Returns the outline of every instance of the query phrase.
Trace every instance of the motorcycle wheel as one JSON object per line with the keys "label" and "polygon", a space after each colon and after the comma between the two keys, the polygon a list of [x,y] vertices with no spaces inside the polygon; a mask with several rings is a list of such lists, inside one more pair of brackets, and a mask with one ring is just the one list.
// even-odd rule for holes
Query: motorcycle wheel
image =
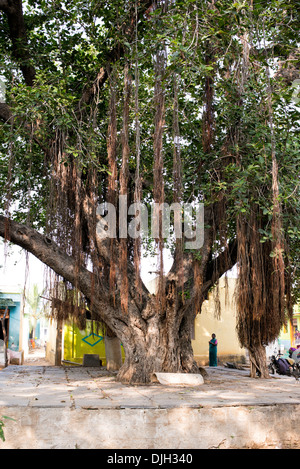
{"label": "motorcycle wheel", "polygon": [[275,370],[273,366],[273,365],[270,364],[268,367],[270,375],[271,374],[275,374]]}

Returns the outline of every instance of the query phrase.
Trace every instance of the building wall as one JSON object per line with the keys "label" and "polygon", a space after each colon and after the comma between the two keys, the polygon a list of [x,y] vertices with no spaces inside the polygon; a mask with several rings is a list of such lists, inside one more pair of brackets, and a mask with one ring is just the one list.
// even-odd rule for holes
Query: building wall
{"label": "building wall", "polygon": [[84,353],[85,354],[98,354],[103,363],[105,360],[105,354],[104,337],[101,332],[97,331],[92,331],[91,321],[87,321],[87,326],[85,330],[80,330],[76,325],[72,324],[64,324],[64,359],[67,360],[82,363]]}
{"label": "building wall", "polygon": [[8,348],[14,350],[18,350],[22,348],[22,340],[21,335],[22,327],[21,308],[22,294],[16,291],[12,288],[5,288],[0,286],[1,298],[6,299],[10,299],[14,301],[15,306],[9,306],[9,320],[8,343]]}
{"label": "building wall", "polygon": [[[84,354],[98,354],[103,366],[106,366],[106,358],[104,336],[101,330],[97,331],[92,329],[92,321],[87,320],[86,329],[81,331],[75,324],[65,324],[63,331],[63,359],[77,363],[82,363]],[[123,346],[121,346],[122,356],[125,357]]]}
{"label": "building wall", "polygon": [[208,365],[208,351],[209,347],[208,343],[211,338],[212,333],[215,333],[218,341],[218,360],[221,362],[232,361],[245,362],[246,358],[246,354],[245,349],[241,348],[238,339],[236,331],[236,307],[234,299],[234,295],[236,280],[235,278],[228,278],[225,282],[225,277],[221,277],[219,284],[219,297],[221,312],[220,317],[216,317],[216,313],[215,290],[209,294],[208,300],[203,303],[202,312],[195,318],[195,338],[192,343],[195,358],[199,365]]}
{"label": "building wall", "polygon": [[283,326],[278,339],[279,346],[282,353],[287,353],[290,347],[297,347],[297,345],[300,345],[300,305],[296,305],[294,308],[293,317],[293,321],[288,321],[286,325],[287,326]]}
{"label": "building wall", "polygon": [[56,364],[55,363],[56,342],[57,323],[52,317],[49,321],[48,335],[46,345],[46,355],[45,353],[46,358],[50,363],[52,365]]}
{"label": "building wall", "polygon": [[[228,277],[225,281],[225,275],[219,280],[219,297],[221,313],[219,318],[216,317],[216,305],[215,298],[216,289],[209,293],[209,297],[203,304],[201,314],[197,315],[194,325],[194,329],[191,333],[192,337],[192,345],[194,352],[194,357],[198,364],[203,366],[208,365],[209,357],[209,348],[208,343],[211,338],[212,333],[216,334],[218,342],[218,358],[220,362],[233,361],[245,363],[246,357],[246,351],[240,347],[236,331],[236,307],[234,297],[236,281],[236,277]],[[157,277],[147,283],[147,287],[150,293],[154,294],[157,288]]]}

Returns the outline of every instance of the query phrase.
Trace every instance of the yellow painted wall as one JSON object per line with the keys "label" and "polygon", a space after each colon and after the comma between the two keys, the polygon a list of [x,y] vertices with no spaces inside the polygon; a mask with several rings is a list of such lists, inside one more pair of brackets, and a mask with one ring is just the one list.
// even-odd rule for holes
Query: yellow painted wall
{"label": "yellow painted wall", "polygon": [[196,361],[201,365],[208,365],[208,351],[209,347],[208,343],[211,338],[212,333],[215,333],[218,341],[218,359],[225,362],[229,360],[236,361],[244,361],[246,356],[245,350],[240,347],[236,331],[236,308],[234,300],[234,294],[236,278],[227,278],[228,289],[226,294],[225,278],[221,278],[219,285],[219,296],[221,308],[221,314],[219,319],[215,316],[216,309],[214,295],[213,291],[209,294],[209,298],[204,303],[202,307],[202,312],[195,318],[195,340],[192,340],[192,344]]}
{"label": "yellow painted wall", "polygon": [[[218,358],[220,362],[233,361],[237,361],[244,362],[246,358],[246,351],[240,347],[236,331],[236,306],[234,300],[235,287],[236,283],[236,278],[228,277],[225,283],[225,277],[222,277],[219,282],[219,297],[221,309],[221,314],[218,320],[215,313],[216,309],[214,297],[214,292],[210,293],[208,299],[204,303],[202,307],[202,312],[196,317],[194,327],[195,338],[192,342],[195,359],[200,366],[208,365],[209,355],[209,347],[208,343],[211,338],[212,333],[215,333],[218,341]],[[154,294],[157,288],[157,277],[147,283],[147,287],[150,293]]]}
{"label": "yellow painted wall", "polygon": [[[104,340],[104,336],[101,331],[92,330],[92,321],[87,321],[86,330],[81,330],[73,324],[64,324],[63,351],[63,359],[77,363],[82,363],[84,354],[98,354],[103,366],[106,366],[105,344]],[[123,348],[121,345],[123,359],[125,357]]]}

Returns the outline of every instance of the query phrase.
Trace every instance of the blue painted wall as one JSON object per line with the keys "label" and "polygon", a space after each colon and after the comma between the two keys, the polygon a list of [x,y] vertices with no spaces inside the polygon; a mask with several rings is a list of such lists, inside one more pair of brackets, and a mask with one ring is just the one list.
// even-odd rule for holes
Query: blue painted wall
{"label": "blue painted wall", "polygon": [[7,298],[13,300],[15,306],[9,306],[10,313],[9,326],[8,348],[15,350],[19,350],[19,337],[20,331],[21,309],[21,293],[6,293],[0,292],[0,298],[4,299]]}

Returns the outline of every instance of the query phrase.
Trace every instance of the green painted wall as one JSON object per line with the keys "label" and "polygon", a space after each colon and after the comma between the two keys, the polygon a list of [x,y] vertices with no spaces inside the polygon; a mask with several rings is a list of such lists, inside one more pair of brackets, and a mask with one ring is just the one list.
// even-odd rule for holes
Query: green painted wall
{"label": "green painted wall", "polygon": [[[87,325],[85,330],[80,330],[75,324],[66,324],[64,327],[64,359],[78,363],[82,363],[84,353],[85,354],[98,354],[103,366],[106,366],[105,348],[104,337],[101,331],[92,330],[92,321],[87,321]],[[122,347],[122,356],[125,357],[123,346]]]}

